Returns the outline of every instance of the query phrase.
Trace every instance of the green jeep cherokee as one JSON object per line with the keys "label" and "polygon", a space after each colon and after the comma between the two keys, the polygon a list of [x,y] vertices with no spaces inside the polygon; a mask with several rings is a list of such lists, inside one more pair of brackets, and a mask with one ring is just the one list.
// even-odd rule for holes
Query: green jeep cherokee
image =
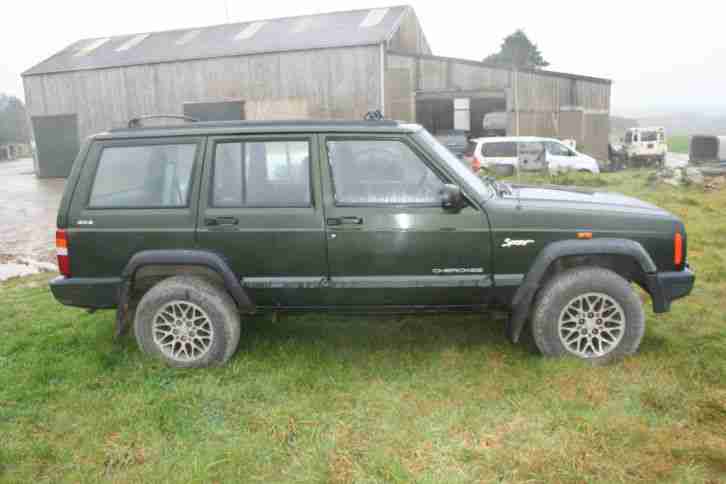
{"label": "green jeep cherokee", "polygon": [[264,310],[477,310],[501,306],[512,312],[505,331],[514,343],[528,326],[539,350],[547,356],[571,355],[601,363],[636,352],[644,332],[644,312],[633,282],[651,295],[654,313],[668,312],[671,302],[690,293],[695,279],[686,262],[686,235],[683,223],[670,213],[642,201],[616,194],[557,187],[513,186],[476,176],[420,126],[389,121],[331,122],[227,122],[119,129],[89,137],[78,156],[67,183],[58,214],[57,251],[61,275],[50,283],[53,294],[63,304],[88,308],[116,308],[116,335],[121,336],[132,324],[140,349],[174,366],[200,367],[227,362],[236,349],[241,333],[240,316]]}

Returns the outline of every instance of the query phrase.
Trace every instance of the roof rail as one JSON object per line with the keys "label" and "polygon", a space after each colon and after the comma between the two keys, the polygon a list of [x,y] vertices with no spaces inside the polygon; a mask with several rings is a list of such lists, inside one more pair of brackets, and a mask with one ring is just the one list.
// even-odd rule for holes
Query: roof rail
{"label": "roof rail", "polygon": [[145,115],[133,118],[129,120],[128,124],[128,128],[138,128],[143,127],[142,122],[143,121],[151,119],[174,119],[183,120],[189,122],[199,122],[199,119],[194,118],[189,116],[182,115],[164,114],[158,115]]}

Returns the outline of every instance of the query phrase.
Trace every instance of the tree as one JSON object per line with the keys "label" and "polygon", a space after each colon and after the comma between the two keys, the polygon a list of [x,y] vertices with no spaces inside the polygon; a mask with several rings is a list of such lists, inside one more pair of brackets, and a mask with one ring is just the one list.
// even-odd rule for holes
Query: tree
{"label": "tree", "polygon": [[25,107],[22,101],[15,97],[5,95],[0,93],[0,143],[27,143],[30,139],[27,114]]}
{"label": "tree", "polygon": [[485,58],[483,62],[507,67],[528,68],[540,68],[549,66],[549,64],[543,57],[536,44],[532,43],[523,30],[519,29],[505,38],[501,46],[500,51]]}

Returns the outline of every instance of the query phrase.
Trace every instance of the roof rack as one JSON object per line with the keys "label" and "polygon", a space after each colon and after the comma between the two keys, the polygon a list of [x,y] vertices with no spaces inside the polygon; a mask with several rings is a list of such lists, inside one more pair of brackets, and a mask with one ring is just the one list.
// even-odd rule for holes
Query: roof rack
{"label": "roof rack", "polygon": [[381,121],[385,120],[384,116],[381,111],[382,110],[371,110],[373,111],[368,111],[364,116],[364,120],[369,121]]}
{"label": "roof rack", "polygon": [[170,115],[161,114],[159,115],[146,115],[133,118],[129,120],[128,124],[128,128],[138,128],[143,127],[142,121],[153,119],[174,119],[183,120],[189,122],[199,122],[199,119],[194,118],[189,116],[181,115],[176,115],[168,114]]}

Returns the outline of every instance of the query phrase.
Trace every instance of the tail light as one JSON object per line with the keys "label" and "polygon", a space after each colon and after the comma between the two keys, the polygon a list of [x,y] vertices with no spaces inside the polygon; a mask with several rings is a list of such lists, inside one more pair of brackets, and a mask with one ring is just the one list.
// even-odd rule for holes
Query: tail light
{"label": "tail light", "polygon": [[481,164],[479,160],[476,157],[472,156],[465,155],[464,159],[469,163],[472,170],[475,173],[479,172],[481,168]]}
{"label": "tail light", "polygon": [[677,269],[680,269],[684,261],[683,236],[680,231],[676,231],[674,235],[674,257],[673,262]]}
{"label": "tail light", "polygon": [[68,252],[68,241],[67,232],[61,228],[56,231],[56,247],[57,261],[60,274],[66,277],[70,277],[70,262]]}

